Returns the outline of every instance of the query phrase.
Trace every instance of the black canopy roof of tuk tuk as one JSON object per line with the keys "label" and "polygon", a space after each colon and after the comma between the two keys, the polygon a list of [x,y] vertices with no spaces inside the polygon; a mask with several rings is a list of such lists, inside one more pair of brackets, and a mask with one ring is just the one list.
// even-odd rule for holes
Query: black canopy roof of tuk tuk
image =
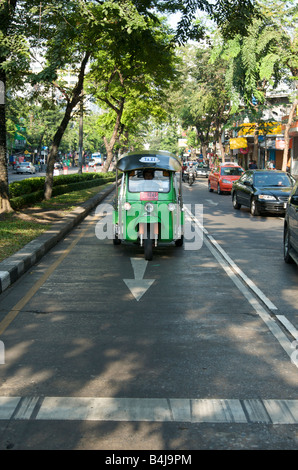
{"label": "black canopy roof of tuk tuk", "polygon": [[125,172],[134,170],[138,170],[148,168],[155,169],[159,169],[178,172],[181,171],[182,166],[179,158],[169,152],[163,151],[156,151],[145,150],[141,151],[135,152],[130,152],[124,155],[118,160],[117,164],[117,168]]}

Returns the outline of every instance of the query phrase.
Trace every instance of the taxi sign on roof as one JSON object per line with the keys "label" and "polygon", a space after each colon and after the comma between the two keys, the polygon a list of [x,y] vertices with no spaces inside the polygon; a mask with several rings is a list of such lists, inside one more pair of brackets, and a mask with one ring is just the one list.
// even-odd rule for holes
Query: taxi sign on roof
{"label": "taxi sign on roof", "polygon": [[139,161],[143,163],[157,163],[161,161],[156,157],[152,156],[143,156]]}
{"label": "taxi sign on roof", "polygon": [[182,167],[180,158],[173,154],[166,151],[144,150],[142,151],[129,152],[120,157],[117,163],[117,168],[125,172],[134,170],[147,168],[160,169],[177,172],[181,171]]}

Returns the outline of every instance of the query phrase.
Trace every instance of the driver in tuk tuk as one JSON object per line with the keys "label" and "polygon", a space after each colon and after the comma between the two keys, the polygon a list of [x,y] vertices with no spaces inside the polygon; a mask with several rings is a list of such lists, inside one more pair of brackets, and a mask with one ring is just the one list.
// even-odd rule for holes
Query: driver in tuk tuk
{"label": "driver in tuk tuk", "polygon": [[143,189],[145,191],[158,191],[160,188],[160,186],[157,180],[155,179],[154,178],[154,170],[150,169],[145,169],[143,172],[143,176],[144,180]]}
{"label": "driver in tuk tuk", "polygon": [[149,169],[145,169],[143,172],[143,178],[146,180],[152,180],[154,178],[154,174],[153,170]]}

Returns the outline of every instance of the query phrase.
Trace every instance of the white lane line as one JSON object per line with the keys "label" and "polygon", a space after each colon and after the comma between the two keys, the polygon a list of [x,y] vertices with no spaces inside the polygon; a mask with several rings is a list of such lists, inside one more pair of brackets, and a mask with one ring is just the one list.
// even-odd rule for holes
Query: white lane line
{"label": "white lane line", "polygon": [[271,420],[273,424],[296,424],[298,419],[298,404],[289,400],[270,400],[266,399],[268,400],[264,400],[264,404],[267,410]]}
{"label": "white lane line", "polygon": [[[0,420],[24,420],[109,421],[142,422],[178,422],[201,423],[231,423],[298,424],[298,400],[260,399],[249,399],[245,400],[231,399],[199,399],[159,398],[133,398],[77,397],[0,397]],[[33,408],[36,407],[35,414]]]}
{"label": "white lane line", "polygon": [[217,206],[219,204],[215,202],[214,201],[209,199],[205,199],[209,204]]}
{"label": "white lane line", "polygon": [[185,209],[188,214],[205,234],[214,247],[217,249],[228,263],[250,288],[263,302],[270,310],[277,310],[277,308],[266,296],[254,283],[251,279],[246,276],[242,271],[229,256],[212,236],[208,234],[208,232],[201,224],[198,219],[193,216],[187,208]]}
{"label": "white lane line", "polygon": [[276,315],[276,317],[286,328],[297,341],[298,339],[298,332],[292,323],[283,315]]}
{"label": "white lane line", "polygon": [[249,422],[264,423],[270,423],[271,421],[270,417],[262,401],[258,399],[248,399],[243,401],[247,416]]}
{"label": "white lane line", "polygon": [[[195,223],[205,235],[204,242],[210,251],[240,291],[245,297],[279,342],[282,347],[291,359],[293,352],[293,348],[292,344],[273,318],[270,316],[252,293],[251,290],[261,299],[270,310],[274,310],[277,308],[271,302],[254,284],[237,266],[207,231],[186,207],[186,211]],[[298,363],[291,361],[297,367],[298,367]],[[245,284],[240,280],[238,276],[241,277]],[[255,286],[252,290],[251,286]],[[271,304],[274,308],[270,308]]]}
{"label": "white lane line", "polygon": [[103,421],[158,421],[156,422],[172,421],[171,413],[166,399],[154,399],[146,398],[142,399],[124,398],[82,398],[46,397],[36,417],[37,420],[44,420],[63,419],[68,420],[73,419],[80,420]]}
{"label": "white lane line", "polygon": [[244,281],[250,288],[262,301],[270,310],[277,310],[277,308],[272,302],[255,284],[252,280],[245,275],[242,271],[229,256],[222,248],[212,236],[209,236],[208,238],[235,271]]}
{"label": "white lane line", "polygon": [[38,397],[24,397],[24,399],[20,399],[19,406],[16,408],[15,413],[13,417],[14,419],[19,420],[30,419],[38,402]]}
{"label": "white lane line", "polygon": [[14,412],[17,406],[21,399],[20,397],[0,397],[0,419],[10,419]]}
{"label": "white lane line", "polygon": [[192,400],[192,422],[227,423],[235,422],[240,423],[246,423],[247,421],[244,411],[239,400],[209,399],[198,399],[196,400]]}

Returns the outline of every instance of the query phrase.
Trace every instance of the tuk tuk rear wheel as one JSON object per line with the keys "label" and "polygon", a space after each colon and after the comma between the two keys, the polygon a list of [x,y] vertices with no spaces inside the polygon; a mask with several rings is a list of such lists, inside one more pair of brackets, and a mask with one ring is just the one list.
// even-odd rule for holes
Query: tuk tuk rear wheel
{"label": "tuk tuk rear wheel", "polygon": [[144,251],[145,259],[148,260],[152,260],[153,258],[153,240],[148,238],[145,238],[144,241]]}

